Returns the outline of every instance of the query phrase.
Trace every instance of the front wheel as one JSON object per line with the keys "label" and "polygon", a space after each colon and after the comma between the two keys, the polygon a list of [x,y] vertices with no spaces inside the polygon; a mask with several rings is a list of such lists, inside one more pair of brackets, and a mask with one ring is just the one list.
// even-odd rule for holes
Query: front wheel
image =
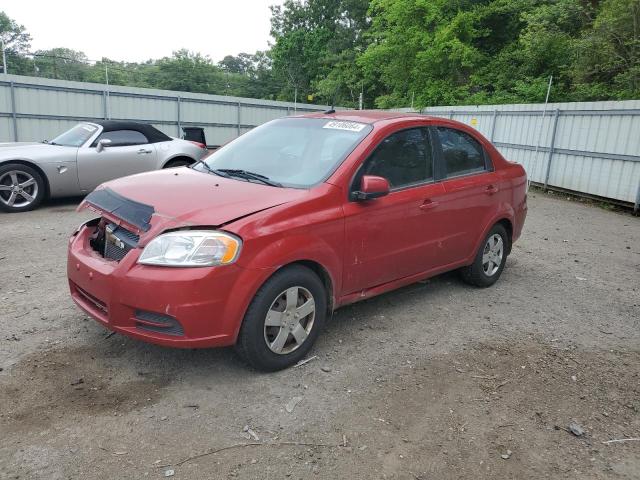
{"label": "front wheel", "polygon": [[7,212],[22,212],[32,210],[38,207],[45,197],[45,183],[40,173],[33,168],[24,164],[14,163],[11,163],[0,166],[0,210]]}
{"label": "front wheel", "polygon": [[300,265],[293,265],[277,272],[258,290],[247,311],[238,338],[236,349],[242,358],[254,368],[265,371],[275,371],[289,367],[303,358],[311,348],[317,337],[326,317],[326,291],[322,282],[312,270]]}
{"label": "front wheel", "polygon": [[472,285],[480,287],[488,287],[494,284],[499,278],[504,268],[507,256],[507,247],[509,238],[505,228],[501,224],[496,224],[490,231],[481,245],[472,265],[465,267],[460,270],[463,280]]}

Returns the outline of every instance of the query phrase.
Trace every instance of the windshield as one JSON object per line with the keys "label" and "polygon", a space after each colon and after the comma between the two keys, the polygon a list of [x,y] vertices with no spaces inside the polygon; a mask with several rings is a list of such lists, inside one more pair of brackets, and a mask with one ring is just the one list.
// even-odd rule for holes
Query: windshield
{"label": "windshield", "polygon": [[96,131],[98,127],[94,125],[86,123],[80,123],[69,130],[63,133],[49,142],[50,144],[74,147],[79,147],[85,143]]}
{"label": "windshield", "polygon": [[216,151],[204,161],[206,166],[198,165],[194,168],[201,171],[214,170],[221,172],[232,170],[241,170],[266,177],[271,181],[289,187],[308,188],[326,179],[372,129],[371,125],[362,123],[312,118],[285,118],[269,122],[252,130]]}

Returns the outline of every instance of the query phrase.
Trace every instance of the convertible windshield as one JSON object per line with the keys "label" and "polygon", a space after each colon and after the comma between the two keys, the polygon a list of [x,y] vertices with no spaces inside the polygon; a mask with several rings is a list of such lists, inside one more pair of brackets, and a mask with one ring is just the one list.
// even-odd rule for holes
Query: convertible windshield
{"label": "convertible windshield", "polygon": [[289,187],[308,188],[326,179],[346,157],[366,136],[373,129],[370,125],[356,122],[311,118],[286,118],[272,121],[254,129],[218,150],[206,159],[206,166],[198,165],[195,169],[222,174],[247,181],[253,181],[250,176],[261,176],[274,183]]}
{"label": "convertible windshield", "polygon": [[80,123],[69,130],[63,133],[49,142],[50,144],[74,147],[79,147],[85,143],[96,131],[98,127],[94,125],[86,123]]}

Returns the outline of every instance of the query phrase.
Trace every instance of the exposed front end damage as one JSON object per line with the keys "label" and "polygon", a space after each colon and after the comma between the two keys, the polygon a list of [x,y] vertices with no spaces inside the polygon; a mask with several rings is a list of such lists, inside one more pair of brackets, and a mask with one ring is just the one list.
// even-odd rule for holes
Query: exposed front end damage
{"label": "exposed front end damage", "polygon": [[102,216],[83,225],[90,230],[89,245],[94,251],[107,260],[119,262],[132,250],[138,247],[140,233],[148,231],[151,226],[151,217],[155,212],[154,207],[126,198],[109,189],[105,188],[93,192],[84,199],[78,209],[88,208]]}
{"label": "exposed front end damage", "polygon": [[78,307],[108,329],[152,343],[174,347],[193,348],[232,345],[235,341],[238,326],[244,312],[244,305],[257,287],[257,272],[234,265],[202,268],[170,268],[140,264],[138,260],[145,246],[158,235],[170,230],[195,228],[186,221],[156,212],[153,206],[131,200],[105,187],[87,196],[79,208],[94,211],[100,216],[82,224],[71,237],[69,244],[67,271],[71,296]]}
{"label": "exposed front end damage", "polygon": [[143,232],[148,231],[151,227],[150,220],[155,211],[154,207],[125,197],[108,188],[93,191],[88,195],[77,209],[89,208],[100,213],[109,215],[130,225]]}

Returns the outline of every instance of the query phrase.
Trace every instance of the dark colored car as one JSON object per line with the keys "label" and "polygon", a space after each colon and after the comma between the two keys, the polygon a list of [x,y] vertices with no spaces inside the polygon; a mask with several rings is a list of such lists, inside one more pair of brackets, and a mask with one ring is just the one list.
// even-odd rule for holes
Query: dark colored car
{"label": "dark colored car", "polygon": [[108,182],[89,195],[81,206],[98,212],[100,217],[81,226],[69,240],[68,274],[72,298],[85,311],[109,329],[155,344],[177,347],[206,347],[235,345],[242,356],[257,369],[274,370],[292,365],[307,355],[327,316],[336,308],[457,268],[467,282],[483,288],[493,284],[500,276],[513,243],[520,236],[527,210],[525,169],[506,160],[485,138],[467,125],[439,118],[386,112],[354,111],[308,115],[271,121],[229,143],[193,167],[146,173]]}

